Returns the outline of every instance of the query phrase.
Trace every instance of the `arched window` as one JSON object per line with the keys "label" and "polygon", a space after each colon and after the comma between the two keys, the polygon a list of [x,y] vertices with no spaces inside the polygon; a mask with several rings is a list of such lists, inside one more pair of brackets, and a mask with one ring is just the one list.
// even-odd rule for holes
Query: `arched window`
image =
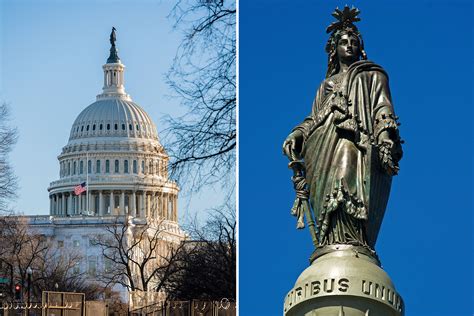
{"label": "arched window", "polygon": [[126,128],[125,124],[122,124],[122,130],[125,130]]}
{"label": "arched window", "polygon": [[94,132],[96,129],[96,125],[94,124],[92,129],[93,129]]}
{"label": "arched window", "polygon": [[132,128],[132,124],[129,124],[129,129],[131,132]]}
{"label": "arched window", "polygon": [[84,128],[84,126],[81,126],[81,132],[83,132]]}
{"label": "arched window", "polygon": [[96,172],[97,174],[101,173],[101,162],[100,160],[96,160]]}
{"label": "arched window", "polygon": [[103,130],[103,124],[100,124],[99,127],[100,130]]}
{"label": "arched window", "polygon": [[136,128],[136,130],[139,131],[140,129],[139,130],[139,125],[137,123]]}
{"label": "arched window", "polygon": [[79,174],[83,174],[84,170],[84,164],[82,160],[80,162],[80,167]]}
{"label": "arched window", "polygon": [[138,172],[137,167],[137,160],[133,160],[133,173],[136,174],[138,173],[137,170]]}
{"label": "arched window", "polygon": [[144,174],[145,172],[145,162],[146,161],[142,160],[141,165],[141,173]]}
{"label": "arched window", "polygon": [[110,130],[110,124],[107,124],[107,130]]}
{"label": "arched window", "polygon": [[106,160],[105,165],[105,173],[110,173],[110,161],[108,160]]}
{"label": "arched window", "polygon": [[115,160],[115,170],[114,171],[115,173],[119,173],[119,160]]}
{"label": "arched window", "polygon": [[118,124],[114,124],[114,129],[117,130],[118,130]]}
{"label": "arched window", "polygon": [[124,160],[124,173],[129,173],[129,164],[128,160]]}
{"label": "arched window", "polygon": [[73,166],[73,175],[75,175],[77,171],[77,165],[76,161],[74,161]]}
{"label": "arched window", "polygon": [[92,173],[92,161],[90,160],[88,160],[88,171],[87,171],[89,174]]}
{"label": "arched window", "polygon": [[87,125],[86,130],[87,131],[89,131],[89,125]]}

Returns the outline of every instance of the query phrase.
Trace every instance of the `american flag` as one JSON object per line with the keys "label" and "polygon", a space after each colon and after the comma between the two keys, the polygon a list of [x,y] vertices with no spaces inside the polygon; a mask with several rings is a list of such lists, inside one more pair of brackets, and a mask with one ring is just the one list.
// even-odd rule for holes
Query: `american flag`
{"label": "american flag", "polygon": [[76,186],[75,185],[74,191],[75,195],[80,195],[81,193],[86,191],[87,190],[86,183],[87,182],[84,182],[80,184]]}

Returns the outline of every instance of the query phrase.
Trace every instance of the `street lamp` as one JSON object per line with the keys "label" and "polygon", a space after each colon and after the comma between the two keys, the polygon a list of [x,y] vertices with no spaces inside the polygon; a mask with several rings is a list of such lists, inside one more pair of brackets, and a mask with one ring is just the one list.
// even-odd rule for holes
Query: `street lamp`
{"label": "street lamp", "polygon": [[30,268],[29,266],[26,271],[27,275],[28,288],[27,289],[27,303],[26,312],[27,316],[29,316],[30,312],[30,308],[31,296],[31,286],[32,280],[31,282],[33,270],[32,272],[31,266]]}

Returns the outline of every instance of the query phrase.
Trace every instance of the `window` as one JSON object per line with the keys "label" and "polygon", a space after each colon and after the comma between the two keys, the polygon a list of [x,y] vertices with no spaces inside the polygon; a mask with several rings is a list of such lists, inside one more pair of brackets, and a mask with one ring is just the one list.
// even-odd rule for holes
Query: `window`
{"label": "window", "polygon": [[149,168],[148,172],[149,174],[153,174],[153,162],[151,159],[149,162]]}
{"label": "window", "polygon": [[58,240],[57,244],[58,242],[58,248],[60,248],[64,247],[64,241],[62,240]]}
{"label": "window", "polygon": [[96,125],[94,124],[92,129],[93,129],[94,132],[96,129]]}
{"label": "window", "polygon": [[132,128],[132,124],[129,124],[129,129],[131,132]]}
{"label": "window", "polygon": [[96,276],[96,269],[97,263],[95,259],[90,259],[89,261],[88,274],[91,276]]}
{"label": "window", "polygon": [[103,124],[100,124],[99,127],[100,130],[103,130]]}
{"label": "window", "polygon": [[126,128],[125,124],[122,124],[122,130],[125,130]]}
{"label": "window", "polygon": [[89,131],[89,125],[87,125],[86,130],[87,131]]}
{"label": "window", "polygon": [[129,173],[129,164],[128,160],[124,160],[124,173]]}
{"label": "window", "polygon": [[136,127],[136,130],[139,131],[139,125],[137,123]]}
{"label": "window", "polygon": [[106,168],[105,172],[107,173],[110,173],[110,162],[111,161],[107,160],[106,161],[105,170]]}
{"label": "window", "polygon": [[145,172],[145,162],[146,161],[142,160],[141,167],[141,173],[144,174]]}
{"label": "window", "polygon": [[74,161],[73,166],[73,175],[77,174],[76,173],[77,168],[77,164],[76,161]]}
{"label": "window", "polygon": [[115,173],[119,173],[119,160],[115,160],[115,170],[114,171]]}
{"label": "window", "polygon": [[73,247],[79,247],[80,245],[80,241],[78,240],[73,240]]}
{"label": "window", "polygon": [[72,163],[68,162],[68,175],[71,175],[71,164]]}
{"label": "window", "polygon": [[137,160],[133,160],[133,173],[136,174],[137,174]]}
{"label": "window", "polygon": [[81,126],[81,132],[83,132],[84,128],[84,126]]}
{"label": "window", "polygon": [[80,161],[80,167],[79,174],[83,174],[84,170],[84,165],[83,161]]}
{"label": "window", "polygon": [[104,258],[104,272],[111,272],[112,270],[112,261],[109,259],[105,257]]}
{"label": "window", "polygon": [[79,262],[75,264],[73,268],[73,273],[77,275],[78,274],[80,273],[80,264]]}
{"label": "window", "polygon": [[118,124],[114,124],[114,129],[117,130],[118,130]]}
{"label": "window", "polygon": [[96,160],[96,173],[100,173],[101,171],[101,162],[100,160]]}
{"label": "window", "polygon": [[88,160],[88,173],[92,173],[92,161],[90,160]]}
{"label": "window", "polygon": [[110,130],[110,124],[107,124],[107,130]]}

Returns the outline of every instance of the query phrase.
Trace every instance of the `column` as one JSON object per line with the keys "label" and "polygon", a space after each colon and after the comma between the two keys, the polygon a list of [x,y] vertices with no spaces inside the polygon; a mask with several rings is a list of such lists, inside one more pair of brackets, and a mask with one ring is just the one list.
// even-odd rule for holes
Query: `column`
{"label": "column", "polygon": [[110,215],[116,215],[114,214],[115,204],[114,195],[113,190],[111,190],[110,195]]}
{"label": "column", "polygon": [[74,194],[75,193],[71,193],[72,204],[71,207],[71,213],[72,215],[76,213],[76,198]]}
{"label": "column", "polygon": [[82,203],[83,205],[82,197],[83,195],[82,194],[77,196],[78,202],[78,206],[77,213],[75,214],[80,214],[82,211]]}
{"label": "column", "polygon": [[75,209],[74,214],[78,215],[76,214],[78,214],[80,209],[79,206],[79,196],[76,195],[74,198],[75,202]]}
{"label": "column", "polygon": [[166,193],[163,201],[164,205],[165,218],[168,220],[170,220],[169,207],[169,193]]}
{"label": "column", "polygon": [[131,216],[136,217],[136,193],[134,190],[132,193],[131,200],[129,204],[132,206],[130,206],[131,208]]}
{"label": "column", "polygon": [[152,192],[151,195],[151,217],[155,219],[156,219],[157,215],[157,213],[156,192]]}
{"label": "column", "polygon": [[174,195],[174,211],[173,213],[174,217],[174,221],[178,222],[178,202],[177,195]]}
{"label": "column", "polygon": [[103,216],[104,215],[103,194],[101,189],[99,192],[99,207],[98,205],[99,212],[99,216]]}
{"label": "column", "polygon": [[66,202],[65,195],[63,192],[61,195],[61,215],[65,216],[63,215],[65,215]]}
{"label": "column", "polygon": [[162,192],[160,192],[158,203],[159,215],[161,219],[164,219],[165,215],[164,217],[163,204],[163,199],[164,193]]}
{"label": "column", "polygon": [[51,196],[51,214],[54,215],[55,213],[55,196],[53,193]]}
{"label": "column", "polygon": [[146,216],[145,212],[146,208],[146,203],[145,205],[146,199],[145,201],[146,196],[146,192],[144,191],[142,191],[142,193],[140,207],[139,217],[144,217]]}
{"label": "column", "polygon": [[66,214],[68,215],[72,214],[72,193],[69,193],[67,203],[67,210]]}
{"label": "column", "polygon": [[51,195],[49,196],[50,202],[50,208],[49,212],[51,212],[48,214],[52,215],[53,214],[52,211],[52,196]]}
{"label": "column", "polygon": [[137,196],[137,200],[136,215],[138,217],[140,217],[140,212],[142,201],[139,194]]}
{"label": "column", "polygon": [[146,196],[146,217],[150,217],[151,215],[151,196],[152,195],[148,194]]}
{"label": "column", "polygon": [[125,215],[125,191],[121,191],[120,200],[120,215]]}

